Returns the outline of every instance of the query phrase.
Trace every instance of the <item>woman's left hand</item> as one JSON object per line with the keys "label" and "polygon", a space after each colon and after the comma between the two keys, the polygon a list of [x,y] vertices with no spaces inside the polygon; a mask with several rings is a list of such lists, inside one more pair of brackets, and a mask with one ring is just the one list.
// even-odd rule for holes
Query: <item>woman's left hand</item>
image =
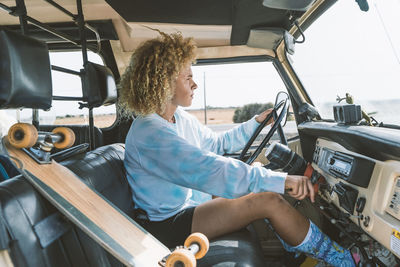
{"label": "woman's left hand", "polygon": [[[263,112],[255,117],[255,118],[258,123],[262,123],[272,111],[273,109],[271,108],[269,109],[268,109]],[[267,125],[274,122],[274,120],[271,116],[271,119],[267,122],[266,126]]]}

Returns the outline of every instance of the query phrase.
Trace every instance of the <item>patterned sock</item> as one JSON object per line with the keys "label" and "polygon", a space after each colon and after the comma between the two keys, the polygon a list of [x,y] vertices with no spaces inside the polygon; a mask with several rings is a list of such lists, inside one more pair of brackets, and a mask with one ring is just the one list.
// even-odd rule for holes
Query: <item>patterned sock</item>
{"label": "patterned sock", "polygon": [[356,266],[349,250],[343,248],[323,233],[320,230],[315,224],[310,221],[310,227],[307,234],[302,243],[294,247],[289,245],[285,242],[278,236],[282,243],[285,249],[290,252],[302,252],[312,257],[325,262],[333,266],[338,267],[354,267]]}

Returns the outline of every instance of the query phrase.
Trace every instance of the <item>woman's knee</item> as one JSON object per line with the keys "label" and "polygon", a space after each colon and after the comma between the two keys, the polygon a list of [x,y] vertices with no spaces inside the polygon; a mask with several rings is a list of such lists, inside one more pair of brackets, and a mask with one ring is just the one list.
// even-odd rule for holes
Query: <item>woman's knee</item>
{"label": "woman's knee", "polygon": [[258,207],[257,208],[260,212],[264,213],[264,216],[267,217],[272,213],[276,211],[281,209],[282,207],[286,205],[286,201],[280,194],[272,192],[263,192],[261,193],[252,194],[252,195],[253,196],[248,199],[248,206]]}
{"label": "woman's knee", "polygon": [[265,192],[261,194],[264,194],[265,202],[269,204],[267,205],[272,207],[271,208],[279,207],[280,206],[286,204],[286,200],[280,194],[273,192]]}

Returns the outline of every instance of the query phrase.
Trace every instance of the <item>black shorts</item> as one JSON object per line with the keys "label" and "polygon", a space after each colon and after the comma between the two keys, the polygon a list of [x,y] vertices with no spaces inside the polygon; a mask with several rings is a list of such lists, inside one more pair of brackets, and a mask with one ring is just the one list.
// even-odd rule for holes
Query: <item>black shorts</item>
{"label": "black shorts", "polygon": [[191,230],[193,215],[195,207],[191,207],[183,210],[171,217],[162,221],[151,221],[144,219],[140,219],[136,218],[135,221],[139,223],[143,227],[165,245],[170,248],[183,245],[186,238],[191,234]]}

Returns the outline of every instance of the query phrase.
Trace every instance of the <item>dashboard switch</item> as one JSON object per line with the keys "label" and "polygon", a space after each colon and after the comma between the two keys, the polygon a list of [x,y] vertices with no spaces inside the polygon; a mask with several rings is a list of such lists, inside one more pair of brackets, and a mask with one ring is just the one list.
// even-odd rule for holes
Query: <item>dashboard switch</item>
{"label": "dashboard switch", "polygon": [[337,194],[339,199],[339,202],[340,206],[352,215],[353,215],[356,202],[358,194],[358,190],[357,190],[352,187],[341,182],[340,182],[336,184],[335,185],[333,189]]}
{"label": "dashboard switch", "polygon": [[366,202],[366,198],[362,197],[361,197],[359,198],[358,199],[356,205],[356,212],[358,213],[362,213],[362,212],[364,209]]}

